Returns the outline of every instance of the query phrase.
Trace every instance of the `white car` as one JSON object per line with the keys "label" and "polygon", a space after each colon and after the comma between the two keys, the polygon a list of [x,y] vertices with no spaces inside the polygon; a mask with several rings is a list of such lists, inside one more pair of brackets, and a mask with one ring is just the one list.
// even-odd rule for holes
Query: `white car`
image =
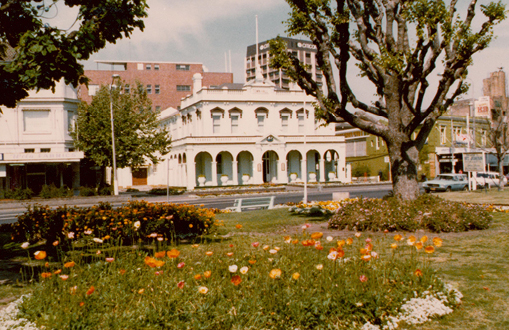
{"label": "white car", "polygon": [[[487,188],[498,187],[500,183],[499,177],[499,173],[493,172],[473,172],[472,175],[471,180],[477,184],[477,187],[485,187]],[[503,186],[507,185],[508,180],[507,180],[506,176],[502,177],[502,184]]]}

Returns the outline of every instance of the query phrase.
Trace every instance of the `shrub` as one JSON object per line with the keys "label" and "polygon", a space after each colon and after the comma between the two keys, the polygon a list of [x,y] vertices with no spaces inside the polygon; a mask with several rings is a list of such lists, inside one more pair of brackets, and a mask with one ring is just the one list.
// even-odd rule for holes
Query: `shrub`
{"label": "shrub", "polygon": [[[167,195],[167,188],[152,188],[148,193],[152,195]],[[172,195],[180,195],[185,193],[186,189],[170,188],[169,189],[169,194]]]}
{"label": "shrub", "polygon": [[139,189],[133,188],[128,188],[127,187],[126,192],[139,192]]}
{"label": "shrub", "polygon": [[72,197],[73,195],[73,190],[63,186],[59,188],[55,187],[52,183],[52,185],[44,185],[42,188],[40,194],[39,192],[39,197],[47,199],[51,198]]}
{"label": "shrub", "polygon": [[96,188],[86,187],[82,187],[84,186],[80,187],[80,196],[96,196],[97,194],[97,190]]}
{"label": "shrub", "polygon": [[487,229],[492,221],[492,216],[485,207],[456,202],[446,201],[431,194],[423,194],[414,201],[405,201],[395,198],[353,200],[343,205],[329,220],[329,228],[342,230],[344,229],[360,231],[414,231],[418,229],[425,229],[435,232],[456,232]]}
{"label": "shrub", "polygon": [[131,243],[141,239],[146,241],[148,237],[174,240],[193,237],[208,233],[214,229],[214,213],[208,209],[198,208],[193,205],[183,204],[154,204],[143,201],[132,201],[115,209],[108,203],[104,203],[91,207],[70,207],[64,206],[53,210],[48,206],[37,205],[28,206],[27,211],[18,217],[18,221],[12,225],[13,231],[13,240],[20,242],[27,241],[33,243],[44,239],[50,244],[56,240],[65,243],[71,234],[75,239],[88,235],[98,238],[110,237],[112,239],[120,239],[127,243]]}
{"label": "shrub", "polygon": [[112,187],[110,186],[104,186],[106,187],[102,187],[98,190],[98,194],[101,196],[103,196],[112,195],[113,191]]}
{"label": "shrub", "polygon": [[24,189],[22,188],[17,188],[13,190],[9,190],[5,191],[5,198],[10,199],[14,199],[19,200],[28,199],[32,198],[33,194],[34,194],[32,190],[29,188]]}

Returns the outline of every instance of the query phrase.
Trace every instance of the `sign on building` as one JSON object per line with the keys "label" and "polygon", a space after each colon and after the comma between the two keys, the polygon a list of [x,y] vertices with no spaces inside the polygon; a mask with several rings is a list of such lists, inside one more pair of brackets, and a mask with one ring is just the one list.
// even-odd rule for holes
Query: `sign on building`
{"label": "sign on building", "polygon": [[490,98],[488,97],[481,97],[476,101],[475,102],[475,116],[478,117],[491,117],[491,105]]}
{"label": "sign on building", "polygon": [[463,170],[466,172],[480,172],[484,171],[483,153],[463,153]]}

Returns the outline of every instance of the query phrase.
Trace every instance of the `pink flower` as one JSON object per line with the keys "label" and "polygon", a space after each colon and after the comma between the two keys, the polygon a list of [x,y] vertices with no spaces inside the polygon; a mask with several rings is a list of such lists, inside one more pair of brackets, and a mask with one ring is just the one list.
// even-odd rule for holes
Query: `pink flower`
{"label": "pink flower", "polygon": [[157,276],[164,274],[163,273],[162,269],[161,271],[156,271],[155,274]]}
{"label": "pink flower", "polygon": [[180,262],[179,264],[178,262],[177,268],[181,269],[182,268],[186,265],[185,264],[184,262]]}
{"label": "pink flower", "polygon": [[368,278],[364,275],[361,275],[359,278],[360,281],[363,282],[367,282]]}
{"label": "pink flower", "polygon": [[258,247],[260,243],[258,242],[254,242],[253,241],[252,246],[256,248],[257,247]]}
{"label": "pink flower", "polygon": [[177,286],[179,289],[183,289],[185,284],[185,282],[183,281],[179,281],[181,282],[178,282]]}
{"label": "pink flower", "polygon": [[368,243],[369,243],[373,240],[371,238],[367,238],[365,241]]}
{"label": "pink flower", "polygon": [[114,258],[110,257],[111,258],[105,258],[106,262],[109,262],[110,263],[114,261]]}

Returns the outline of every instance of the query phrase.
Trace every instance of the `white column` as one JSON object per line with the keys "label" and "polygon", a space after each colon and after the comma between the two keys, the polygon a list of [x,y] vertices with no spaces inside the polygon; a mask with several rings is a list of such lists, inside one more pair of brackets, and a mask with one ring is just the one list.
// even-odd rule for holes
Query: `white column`
{"label": "white column", "polygon": [[[185,163],[188,166],[187,171],[187,188],[188,190],[192,190],[195,188],[196,184],[196,163],[194,162],[189,162]],[[183,164],[182,164],[180,173],[179,178],[183,178],[184,176],[185,170]]]}
{"label": "white column", "polygon": [[218,185],[217,174],[217,163],[216,161],[212,161],[211,163],[212,177],[212,184],[213,186],[217,186]]}
{"label": "white column", "polygon": [[319,158],[320,174],[319,181],[322,182],[326,182],[325,169],[325,161],[323,157],[321,157]]}
{"label": "white column", "polygon": [[237,185],[239,184],[238,179],[238,161],[234,160],[232,162],[232,175],[233,185]]}

